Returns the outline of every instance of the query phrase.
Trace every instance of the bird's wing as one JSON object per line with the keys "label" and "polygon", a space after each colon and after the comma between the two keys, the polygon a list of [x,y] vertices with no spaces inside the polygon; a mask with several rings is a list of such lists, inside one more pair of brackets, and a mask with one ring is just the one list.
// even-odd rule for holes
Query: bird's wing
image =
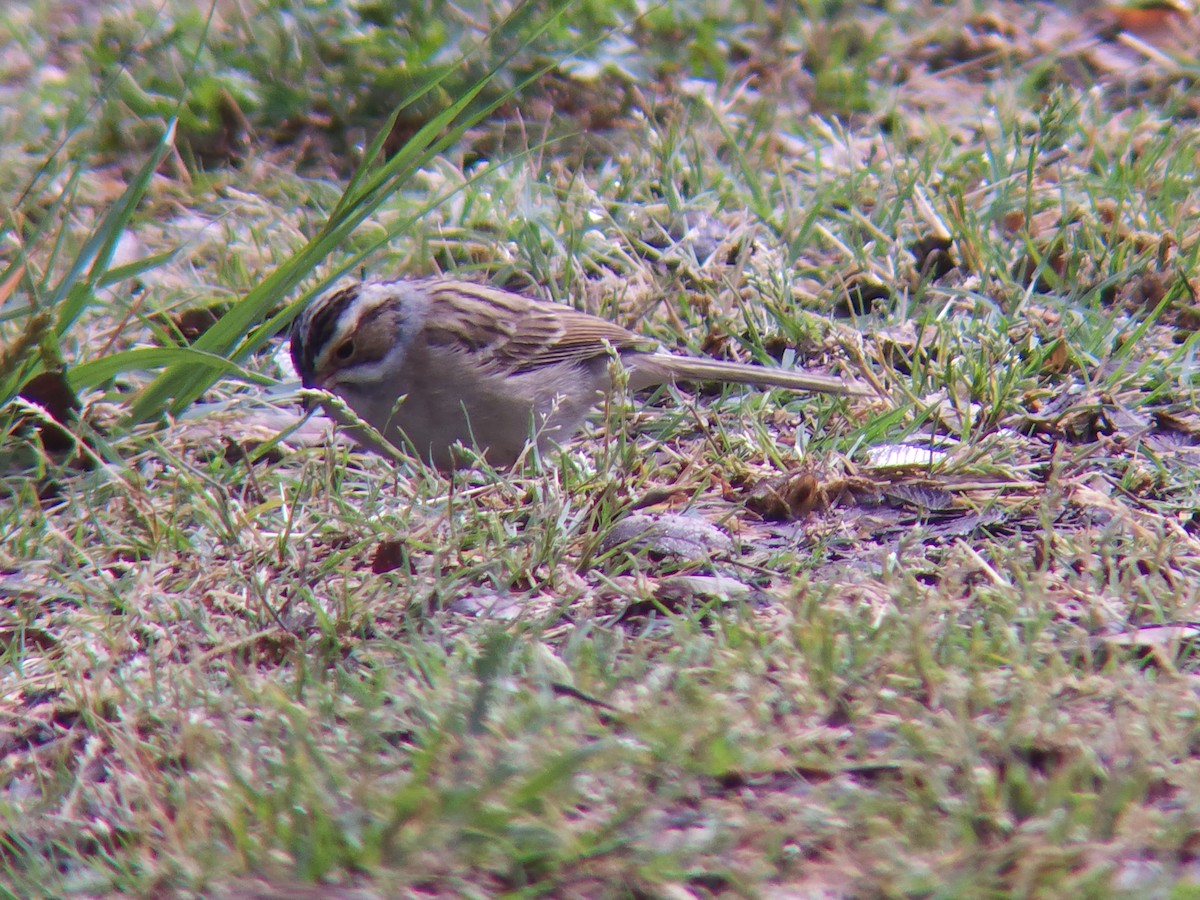
{"label": "bird's wing", "polygon": [[505,372],[520,373],[558,364],[583,362],[605,354],[609,345],[617,350],[653,350],[654,344],[619,325],[563,305],[536,300],[506,291],[469,283],[448,281],[434,284],[426,326],[431,342],[460,346],[465,351],[476,354],[483,366]]}

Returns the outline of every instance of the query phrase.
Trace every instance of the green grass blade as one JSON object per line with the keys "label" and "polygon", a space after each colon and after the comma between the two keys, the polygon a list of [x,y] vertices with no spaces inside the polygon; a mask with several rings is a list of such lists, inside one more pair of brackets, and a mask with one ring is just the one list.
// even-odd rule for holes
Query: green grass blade
{"label": "green grass blade", "polygon": [[56,289],[49,297],[50,304],[58,309],[57,333],[61,336],[73,325],[87,304],[94,290],[106,273],[117,243],[142,199],[157,168],[173,147],[176,121],[171,119],[154,150],[138,170],[115,204],[109,209],[84,244]]}
{"label": "green grass blade", "polygon": [[[346,194],[318,235],[255,287],[196,342],[195,349],[225,355],[238,348],[235,358],[243,358],[264,340],[257,331],[255,342],[242,340],[267,309],[277,305],[324,259],[423,165],[506,102],[520,88],[552,67],[550,63],[512,90],[471,112],[471,105],[519,51],[530,45],[568,9],[565,5],[541,23],[525,42],[472,84],[456,101],[426,123],[395,156],[371,175],[350,179],[358,193]],[[167,405],[176,414],[203,393],[215,380],[211,371],[178,364],[163,372],[135,398],[130,415],[136,422],[156,417]],[[368,156],[358,169],[361,173],[373,164]],[[382,141],[378,134],[372,146]]]}
{"label": "green grass blade", "polygon": [[123,351],[75,366],[68,370],[67,377],[73,388],[79,390],[100,384],[124,372],[178,365],[199,367],[222,376],[235,376],[247,382],[266,386],[274,383],[273,379],[247,370],[227,358],[190,347],[144,347]]}

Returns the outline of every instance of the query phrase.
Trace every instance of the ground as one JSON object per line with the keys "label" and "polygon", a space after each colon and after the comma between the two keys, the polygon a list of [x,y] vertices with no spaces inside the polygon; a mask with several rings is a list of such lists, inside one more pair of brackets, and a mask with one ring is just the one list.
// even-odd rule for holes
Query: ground
{"label": "ground", "polygon": [[[1200,537],[1196,385],[1199,28],[1190,8],[998,4],[540,3],[523,6],[239,1],[84,4],[18,0],[0,9],[0,188],[5,198],[0,263],[0,890],[5,896],[496,897],[1200,896]],[[449,476],[359,451],[319,417],[303,420],[285,347],[286,325],[309,298],[344,276],[425,276],[446,271],[609,316],[676,351],[843,374],[871,388],[853,398],[696,387],[612,398],[578,441],[507,471],[482,466]]]}

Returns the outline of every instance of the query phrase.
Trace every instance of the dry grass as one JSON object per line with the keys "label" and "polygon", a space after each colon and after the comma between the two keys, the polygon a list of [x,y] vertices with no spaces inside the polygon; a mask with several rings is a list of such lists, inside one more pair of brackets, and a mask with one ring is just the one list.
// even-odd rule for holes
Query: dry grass
{"label": "dry grass", "polygon": [[[134,426],[120,416],[148,373],[119,371],[83,393],[78,446],[64,454],[43,447],[20,400],[4,423],[0,515],[0,889],[9,895],[404,896],[1192,896],[1200,882],[1197,663],[1200,586],[1195,385],[1197,212],[1196,20],[1183,13],[1086,12],[1042,5],[810,9],[804,17],[730,4],[714,17],[684,6],[656,10],[626,34],[589,46],[434,159],[382,204],[346,247],[304,276],[310,286],[411,215],[419,220],[366,260],[367,273],[458,271],[611,315],[677,348],[749,359],[785,356],[872,380],[879,397],[849,400],[728,391],[616,399],[585,440],[513,472],[472,471],[447,479],[362,455],[310,422],[272,444],[297,418],[289,392],[226,378],[182,415]],[[233,51],[256,20],[261,55],[286,35],[316,56],[322,32],[292,31],[247,0],[219,4],[201,74],[246,90],[210,108],[201,103],[124,227],[105,279],[61,335],[31,314],[33,272],[58,277],[130,182],[159,132],[125,126],[154,118],[101,63],[123,41],[154,40],[129,77],[166,93],[200,26],[171,4],[88,14],[31,1],[0,13],[5,195],[38,186],[11,207],[0,251],[0,347],[36,369],[51,349],[72,367],[177,339],[181,310],[229,305],[293,258],[335,205],[354,142],[379,123],[359,92],[336,119],[305,53],[283,63],[309,113],[247,99],[275,82]],[[380,73],[365,29],[321,87],[333,95]],[[275,345],[243,361],[249,376],[287,380]],[[64,135],[67,147],[55,179],[35,175]]]}

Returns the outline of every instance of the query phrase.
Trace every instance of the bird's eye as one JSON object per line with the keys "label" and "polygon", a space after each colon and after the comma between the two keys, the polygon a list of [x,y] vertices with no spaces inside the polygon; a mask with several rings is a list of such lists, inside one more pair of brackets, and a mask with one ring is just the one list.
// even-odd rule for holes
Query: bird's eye
{"label": "bird's eye", "polygon": [[354,346],[352,341],[347,340],[340,345],[335,351],[335,356],[340,360],[344,361],[349,359],[354,353]]}

